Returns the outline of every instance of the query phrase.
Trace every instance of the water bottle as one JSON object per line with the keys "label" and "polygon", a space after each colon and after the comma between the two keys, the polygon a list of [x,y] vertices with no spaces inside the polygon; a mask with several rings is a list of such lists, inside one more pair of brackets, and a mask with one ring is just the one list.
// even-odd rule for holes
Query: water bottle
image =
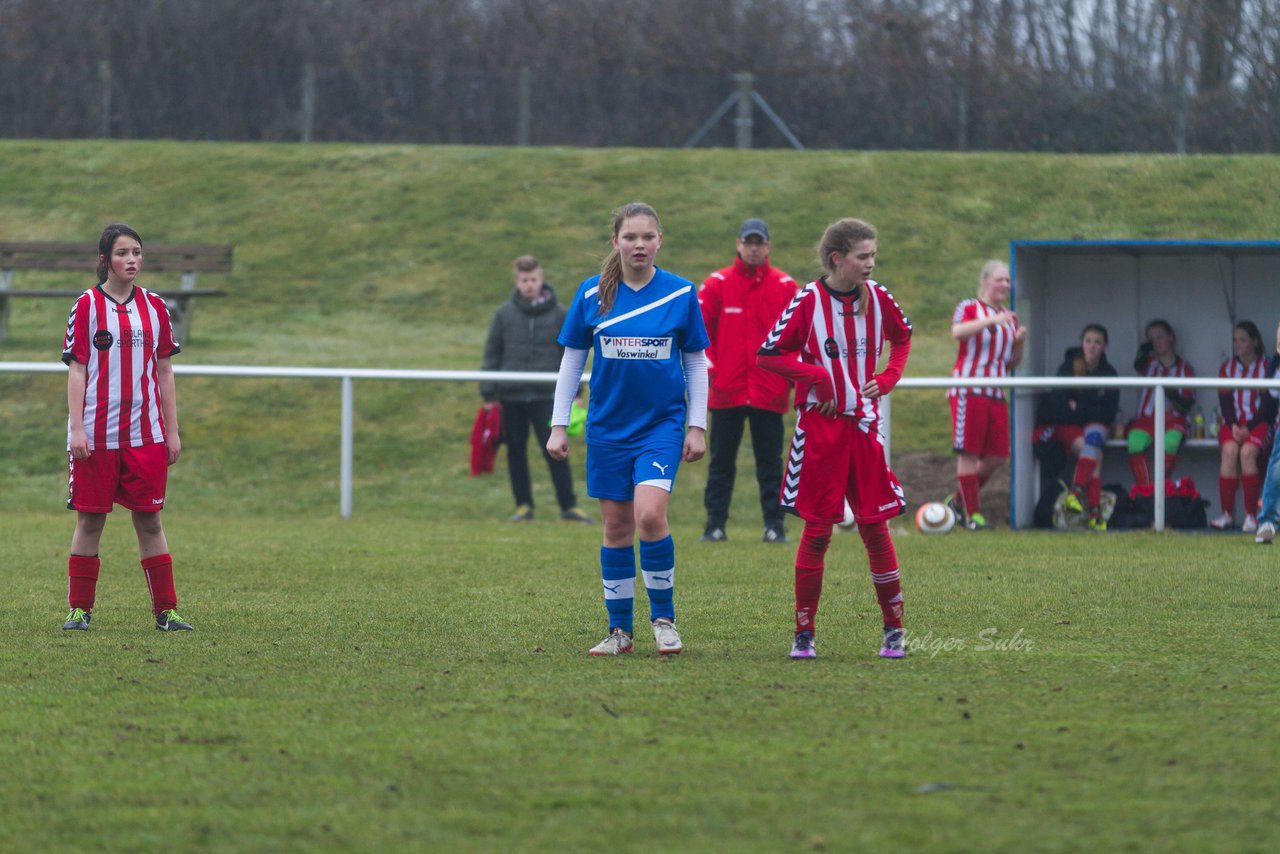
{"label": "water bottle", "polygon": [[1198,405],[1194,408],[1193,421],[1193,438],[1200,439],[1205,438],[1205,419],[1203,413]]}
{"label": "water bottle", "polygon": [[1211,412],[1208,424],[1208,435],[1212,438],[1218,438],[1221,427],[1221,415],[1218,407],[1216,405]]}

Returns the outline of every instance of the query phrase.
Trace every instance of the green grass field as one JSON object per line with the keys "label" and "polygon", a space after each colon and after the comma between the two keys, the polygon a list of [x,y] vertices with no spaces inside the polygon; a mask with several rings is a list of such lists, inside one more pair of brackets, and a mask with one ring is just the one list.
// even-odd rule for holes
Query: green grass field
{"label": "green grass field", "polygon": [[[902,850],[1270,850],[1280,820],[1275,711],[1280,700],[1280,553],[1232,536],[990,534],[926,538],[897,525],[914,653],[902,663],[876,659],[878,616],[858,539],[840,536],[830,558],[816,662],[788,661],[793,548],[760,545],[746,469],[735,494],[733,539],[719,548],[699,543],[706,464],[684,466],[672,503],[685,655],[660,661],[642,632],[637,656],[601,661],[584,654],[605,630],[597,567],[598,530],[546,521],[513,528],[506,477],[468,478],[466,439],[479,396],[469,383],[357,382],[354,519],[338,520],[338,382],[179,377],[184,457],[172,470],[166,519],[189,636],[154,632],[127,515],[109,520],[96,618],[88,634],[62,633],[72,514],[65,512],[65,379],[57,374],[0,374],[0,632],[0,851],[95,850]],[[510,259],[536,252],[563,299],[599,265],[612,208],[636,197],[656,204],[668,229],[661,264],[696,280],[728,262],[738,221],[763,214],[774,232],[774,261],[798,277],[813,275],[812,247],[826,221],[853,213],[881,228],[879,271],[916,323],[909,376],[942,374],[954,356],[946,322],[987,256],[1006,256],[1010,238],[1273,238],[1280,175],[1270,157],[1140,157],[450,148],[0,140],[0,240],[93,240],[108,220],[129,220],[148,241],[234,243],[235,273],[199,280],[234,296],[200,302],[182,363],[476,369],[490,313],[508,295]],[[68,306],[55,299],[16,302],[0,361],[56,361]],[[941,392],[902,390],[894,398],[894,452],[946,450],[948,421]],[[18,272],[14,287],[89,286],[82,276]],[[553,506],[545,472],[534,470],[539,510]]]}
{"label": "green grass field", "polygon": [[1268,850],[1277,820],[1275,709],[1280,687],[1275,638],[1280,602],[1277,555],[1240,537],[1138,534],[1102,537],[1003,533],[927,537],[896,527],[914,648],[903,662],[877,659],[878,616],[858,538],[841,534],[831,550],[815,663],[788,660],[791,549],[746,541],[700,545],[693,525],[679,529],[677,604],[688,651],[661,660],[642,631],[636,655],[602,661],[584,653],[603,633],[594,530],[553,521],[508,527],[485,522],[240,520],[232,527],[175,511],[169,516],[183,613],[198,626],[192,634],[155,633],[126,519],[108,525],[98,608],[87,634],[60,631],[65,581],[56,573],[70,519],[53,513],[6,513],[0,523],[5,549],[0,738],[0,850],[191,850],[732,850]]}

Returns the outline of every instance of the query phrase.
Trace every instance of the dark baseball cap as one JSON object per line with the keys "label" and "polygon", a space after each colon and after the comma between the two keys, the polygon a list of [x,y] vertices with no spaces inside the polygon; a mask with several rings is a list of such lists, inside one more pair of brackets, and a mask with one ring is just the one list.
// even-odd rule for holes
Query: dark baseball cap
{"label": "dark baseball cap", "polygon": [[739,239],[744,240],[753,235],[761,237],[765,242],[769,241],[769,232],[766,224],[762,219],[755,218],[745,220],[740,227],[739,234]]}

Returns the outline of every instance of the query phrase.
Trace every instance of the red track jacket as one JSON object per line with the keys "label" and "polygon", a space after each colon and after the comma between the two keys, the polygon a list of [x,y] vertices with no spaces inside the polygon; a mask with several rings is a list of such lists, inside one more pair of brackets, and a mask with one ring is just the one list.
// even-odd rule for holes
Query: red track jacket
{"label": "red track jacket", "polygon": [[788,409],[791,384],[786,378],[757,367],[756,354],[780,315],[797,293],[798,285],[789,275],[770,266],[767,259],[764,264],[752,268],[736,257],[734,264],[710,275],[700,287],[699,298],[705,325],[712,344],[706,351],[709,364],[709,408],[718,409],[746,406],[783,413]]}

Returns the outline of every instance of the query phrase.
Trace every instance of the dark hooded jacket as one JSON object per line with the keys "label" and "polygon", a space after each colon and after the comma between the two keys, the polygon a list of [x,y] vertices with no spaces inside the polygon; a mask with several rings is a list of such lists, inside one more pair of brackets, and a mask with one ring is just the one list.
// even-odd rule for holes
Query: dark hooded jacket
{"label": "dark hooded jacket", "polygon": [[[1057,388],[1052,390],[1049,396],[1047,423],[1083,425],[1090,423],[1112,424],[1116,417],[1120,390],[1113,388],[1082,388]],[[1104,352],[1096,368],[1090,371],[1085,368],[1082,348],[1077,346],[1066,349],[1063,362],[1057,370],[1057,377],[1115,377],[1118,373],[1108,361]],[[1071,401],[1075,401],[1075,409],[1068,406]]]}
{"label": "dark hooded jacket", "polygon": [[[510,300],[499,307],[493,317],[485,344],[482,370],[540,372],[555,372],[559,370],[563,349],[557,341],[567,310],[557,299],[552,287],[545,283],[542,290],[543,299],[536,303],[524,298],[514,289]],[[554,383],[481,382],[479,392],[485,401],[506,401],[527,402],[554,398]]]}

